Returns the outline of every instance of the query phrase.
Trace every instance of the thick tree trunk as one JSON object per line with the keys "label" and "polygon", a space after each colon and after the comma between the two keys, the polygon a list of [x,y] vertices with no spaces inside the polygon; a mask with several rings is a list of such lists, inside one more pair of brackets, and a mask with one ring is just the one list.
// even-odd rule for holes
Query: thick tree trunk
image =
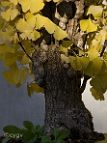
{"label": "thick tree trunk", "polygon": [[80,83],[81,85],[80,77],[78,77],[78,73],[76,72],[72,69],[72,71],[69,71],[69,68],[64,67],[63,63],[61,61],[59,52],[57,48],[53,47],[49,47],[48,53],[47,57],[48,57],[47,63],[45,65],[45,75],[46,79],[45,92],[45,108],[46,112],[45,117],[45,124],[47,131],[49,131],[54,128],[58,128],[62,126],[66,128],[71,130],[71,134],[75,137],[73,138],[80,138],[78,137],[84,138],[88,138],[90,133],[91,136],[93,132],[93,130],[92,118],[90,112],[86,109],[84,104],[82,101],[80,91]]}
{"label": "thick tree trunk", "polygon": [[[95,133],[94,130],[93,126],[91,113],[87,110],[82,100],[81,89],[80,91],[81,83],[81,77],[79,73],[80,72],[75,71],[71,68],[69,64],[68,65],[64,64],[61,59],[61,55],[58,47],[55,45],[50,44],[50,46],[45,44],[45,48],[42,47],[43,44],[41,44],[43,39],[46,41],[51,38],[50,37],[48,33],[44,32],[43,35],[42,39],[40,39],[39,44],[40,47],[36,51],[33,56],[34,64],[34,72],[36,80],[36,81],[39,85],[44,87],[45,93],[45,128],[47,132],[52,132],[50,131],[54,128],[62,128],[62,127],[70,130],[71,132],[71,138],[78,139],[86,139],[88,143],[88,140],[93,140],[100,137],[101,137],[102,140],[104,135]],[[84,0],[80,0],[80,1],[76,0],[78,1],[75,1],[76,9],[76,13],[75,18],[69,19],[66,28],[70,40],[74,43],[74,47],[80,46],[78,47],[83,47],[84,42],[82,38],[81,32],[79,32],[78,27],[78,20],[80,19],[84,12]],[[55,20],[52,15],[54,15],[52,8],[53,3],[47,3],[49,4],[44,11],[46,14],[43,15],[47,16],[49,12],[51,14],[52,11],[51,19],[55,22]],[[47,41],[48,45],[50,40]]]}
{"label": "thick tree trunk", "polygon": [[[42,79],[38,81],[44,80],[41,82],[43,82],[42,86],[44,86],[45,96],[45,129],[47,133],[51,133],[52,129],[56,128],[65,129],[63,128],[68,129],[71,133],[71,138],[74,139],[79,139],[86,140],[87,143],[88,143],[89,140],[99,140],[105,139],[104,138],[103,134],[101,134],[94,132],[91,113],[87,110],[82,100],[81,89],[80,91],[81,83],[81,78],[79,73],[73,70],[70,66],[70,64],[68,67],[63,63],[61,59],[61,55],[59,49],[54,44],[53,46],[49,46],[47,52],[47,57],[44,64],[40,62],[41,56],[41,51],[43,55],[43,50],[42,52],[40,48],[39,51],[34,54],[34,71],[36,79],[37,80],[40,76],[43,78]],[[44,68],[44,78],[39,74],[41,74]]]}

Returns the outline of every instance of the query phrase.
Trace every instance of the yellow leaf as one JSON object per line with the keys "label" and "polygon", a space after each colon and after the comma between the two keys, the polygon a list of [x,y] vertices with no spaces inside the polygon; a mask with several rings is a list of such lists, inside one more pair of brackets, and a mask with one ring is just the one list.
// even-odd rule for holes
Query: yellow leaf
{"label": "yellow leaf", "polygon": [[96,48],[98,47],[92,47],[94,48],[90,48],[87,53],[90,60],[90,61],[95,59],[95,58],[99,57],[99,54],[97,49]]}
{"label": "yellow leaf", "polygon": [[[17,57],[16,53],[9,53],[5,54],[2,60],[5,66],[10,67],[15,64],[16,64],[17,58]],[[11,59],[11,57],[12,57],[12,58]]]}
{"label": "yellow leaf", "polygon": [[[60,1],[61,0],[54,0],[52,1],[54,2],[56,3]],[[47,0],[45,0],[48,2],[49,2],[53,0]]]}
{"label": "yellow leaf", "polygon": [[17,69],[6,71],[4,72],[3,75],[7,81],[11,84],[20,85],[26,80],[28,73],[28,69],[26,68],[19,69],[15,68]]}
{"label": "yellow leaf", "polygon": [[62,30],[60,27],[56,26],[54,34],[53,34],[55,39],[58,40],[63,40],[63,39],[68,37],[67,33],[65,32],[67,31]]}
{"label": "yellow leaf", "polygon": [[29,25],[30,23],[26,21],[25,21],[24,17],[23,19],[19,19],[19,20],[16,24],[17,31],[18,30],[21,32],[27,33],[28,31],[32,31],[35,25]]}
{"label": "yellow leaf", "polygon": [[30,0],[18,0],[19,4],[22,6],[22,10],[24,13],[28,11],[30,8]]}
{"label": "yellow leaf", "polygon": [[31,96],[34,92],[39,93],[43,93],[44,91],[44,89],[39,86],[35,83],[31,83],[27,85],[28,94],[31,98]]}
{"label": "yellow leaf", "polygon": [[66,55],[68,54],[68,48],[67,47],[63,47],[62,44],[59,48],[60,51]]}
{"label": "yellow leaf", "polygon": [[34,30],[33,33],[32,31],[28,37],[29,40],[36,41],[39,37],[40,39],[40,33],[38,31]]}
{"label": "yellow leaf", "polygon": [[90,54],[90,58],[92,56],[94,58],[99,56],[99,54],[102,50],[104,43],[106,39],[107,31],[106,29],[101,29],[103,30],[98,31],[90,42],[89,45],[89,49],[88,53]]}
{"label": "yellow leaf", "polygon": [[7,21],[11,21],[15,19],[19,13],[18,9],[14,8],[8,8],[10,9],[5,10],[7,11],[1,12],[1,15],[3,18],[4,19]]}
{"label": "yellow leaf", "polygon": [[45,1],[50,2],[52,0],[47,0]]}
{"label": "yellow leaf", "polygon": [[55,3],[61,1],[59,0],[53,0]]}
{"label": "yellow leaf", "polygon": [[0,54],[13,53],[15,52],[15,49],[6,45],[0,45]]}
{"label": "yellow leaf", "polygon": [[32,14],[35,13],[36,13],[43,9],[44,5],[43,0],[30,0],[30,10]]}
{"label": "yellow leaf", "polygon": [[87,15],[92,14],[96,20],[97,19],[100,18],[102,16],[103,8],[102,6],[98,6],[92,5],[88,8]]}
{"label": "yellow leaf", "polygon": [[35,49],[35,47],[32,47],[32,42],[28,40],[24,40],[22,43],[26,51],[29,55],[32,55],[34,53]]}
{"label": "yellow leaf", "polygon": [[43,0],[18,0],[22,7],[22,9],[24,13],[28,11],[29,9],[32,14],[33,14],[38,12],[43,9],[44,5]]}
{"label": "yellow leaf", "polygon": [[10,6],[11,3],[8,1],[0,1],[1,6],[5,7]]}
{"label": "yellow leaf", "polygon": [[12,42],[14,39],[15,34],[14,29],[14,27],[13,27],[9,25],[9,26],[6,27],[5,30],[6,31],[0,30],[0,44],[4,44]]}
{"label": "yellow leaf", "polygon": [[29,58],[24,54],[23,58],[22,56],[21,64],[29,64],[30,62]]}
{"label": "yellow leaf", "polygon": [[39,14],[38,14],[34,17],[36,17],[36,28],[39,29],[43,27],[49,32],[47,33],[53,34],[55,30],[56,25],[49,19],[48,18],[43,16]]}
{"label": "yellow leaf", "polygon": [[[61,0],[54,0],[52,1],[54,2],[56,3],[60,1]],[[45,0],[48,2],[49,2],[53,0],[47,0]]]}
{"label": "yellow leaf", "polygon": [[68,36],[66,32],[66,31],[63,30],[51,21],[50,19],[39,14],[38,14],[34,17],[36,17],[36,28],[39,29],[43,27],[47,30],[49,34],[53,34],[55,39],[57,40],[61,40],[67,37]]}
{"label": "yellow leaf", "polygon": [[15,5],[19,4],[18,3],[18,0],[8,0]]}
{"label": "yellow leaf", "polygon": [[34,17],[32,17],[32,18],[25,21],[25,19],[21,19],[17,22],[16,26],[17,30],[18,30],[23,33],[20,34],[20,35],[22,39],[28,40],[27,39],[27,37],[30,41],[31,40],[35,41],[36,40],[40,37],[40,33],[39,32],[35,30],[35,24],[36,20],[35,22],[36,18],[34,21]]}
{"label": "yellow leaf", "polygon": [[20,35],[21,38],[27,40],[27,38],[30,40],[35,41],[40,37],[40,33],[35,30],[35,31],[32,32],[28,31],[25,32],[21,34]]}
{"label": "yellow leaf", "polygon": [[89,33],[90,32],[92,32],[97,31],[97,27],[98,25],[92,22],[90,19],[85,19],[87,20],[81,20],[80,23],[80,27],[82,31],[85,31]]}

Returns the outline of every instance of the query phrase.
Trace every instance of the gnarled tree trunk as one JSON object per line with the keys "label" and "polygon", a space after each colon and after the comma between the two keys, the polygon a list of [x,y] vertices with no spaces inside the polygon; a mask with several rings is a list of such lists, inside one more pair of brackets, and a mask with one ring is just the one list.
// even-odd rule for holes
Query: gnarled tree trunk
{"label": "gnarled tree trunk", "polygon": [[[69,64],[67,65],[62,62],[61,58],[61,54],[57,45],[51,43],[49,46],[45,44],[46,48],[41,48],[41,47],[35,52],[33,56],[34,64],[34,73],[37,81],[44,87],[45,95],[45,128],[47,132],[52,132],[50,131],[54,128],[59,128],[63,127],[69,129],[71,132],[71,136],[72,138],[77,139],[96,140],[97,137],[102,137],[103,139],[103,135],[95,133],[94,130],[93,126],[91,113],[87,110],[82,100],[81,89],[81,74],[78,72],[73,70],[73,69]],[[78,20],[80,19],[84,12],[84,0],[80,0],[80,1],[76,0],[78,1],[75,1],[76,9],[76,13],[75,17],[69,20],[68,21],[66,27],[69,37],[72,41],[74,43],[74,47],[78,48],[77,47],[78,44],[81,48],[84,44],[84,40],[83,42],[82,36],[78,29]],[[49,4],[46,8],[45,13],[47,13],[47,15],[45,14],[46,17],[51,9],[51,12],[53,12],[52,8],[52,4],[51,2],[51,7],[49,10]],[[43,38],[46,40],[47,37],[50,38],[49,34],[45,33]],[[52,20],[55,22],[55,19]],[[40,38],[40,42],[42,42]],[[77,41],[80,40],[79,42]]]}
{"label": "gnarled tree trunk", "polygon": [[46,64],[45,65],[46,84],[45,89],[45,107],[46,111],[45,118],[45,125],[47,130],[49,131],[53,128],[58,128],[62,126],[66,128],[70,129],[73,135],[78,138],[80,137],[85,138],[83,137],[88,138],[90,133],[91,135],[93,131],[93,129],[92,118],[90,113],[89,112],[85,107],[83,102],[82,101],[80,90],[81,83],[80,78],[77,72],[75,72],[72,68],[72,71],[68,71],[71,69],[64,67],[64,65],[61,61],[60,55],[58,49],[54,47],[49,47],[48,54],[48,59]]}

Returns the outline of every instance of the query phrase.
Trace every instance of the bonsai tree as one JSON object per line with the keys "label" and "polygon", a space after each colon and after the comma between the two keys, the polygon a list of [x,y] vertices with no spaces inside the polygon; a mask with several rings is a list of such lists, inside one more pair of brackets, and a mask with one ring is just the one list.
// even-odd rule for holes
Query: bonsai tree
{"label": "bonsai tree", "polygon": [[39,92],[43,92],[45,99],[45,131],[49,134],[51,134],[52,129],[56,128],[69,130],[73,139],[82,139],[91,140],[102,139],[104,138],[103,134],[97,133],[94,130],[91,113],[87,110],[82,100],[82,94],[86,87],[87,82],[90,78],[91,90],[92,94],[96,100],[104,100],[104,94],[107,89],[107,54],[106,50],[107,42],[107,1],[95,0],[94,1],[88,0],[26,0],[1,0],[0,3],[0,58],[7,67],[7,70],[3,74],[3,75],[9,83],[14,84],[18,87],[21,86],[30,74],[29,84],[28,82],[27,85],[28,95],[31,96],[34,91]]}

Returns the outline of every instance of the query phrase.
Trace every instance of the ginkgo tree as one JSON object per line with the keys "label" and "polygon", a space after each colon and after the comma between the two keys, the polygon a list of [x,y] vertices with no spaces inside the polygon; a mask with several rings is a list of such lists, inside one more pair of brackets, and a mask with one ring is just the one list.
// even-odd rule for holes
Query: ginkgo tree
{"label": "ginkgo tree", "polygon": [[8,69],[2,74],[8,82],[15,85],[19,87],[30,77],[31,82],[27,83],[28,96],[31,96],[33,92],[43,92],[45,99],[45,131],[51,133],[52,129],[55,128],[66,129],[70,130],[73,139],[83,139],[90,140],[103,139],[103,134],[95,133],[92,121],[92,117],[90,113],[85,107],[84,103],[82,101],[82,94],[86,87],[87,82],[90,78],[91,92],[95,99],[100,100],[104,100],[104,94],[107,89],[107,53],[106,49],[107,45],[107,1],[97,0],[92,1],[90,0],[29,0],[1,0],[0,3],[0,59]]}

